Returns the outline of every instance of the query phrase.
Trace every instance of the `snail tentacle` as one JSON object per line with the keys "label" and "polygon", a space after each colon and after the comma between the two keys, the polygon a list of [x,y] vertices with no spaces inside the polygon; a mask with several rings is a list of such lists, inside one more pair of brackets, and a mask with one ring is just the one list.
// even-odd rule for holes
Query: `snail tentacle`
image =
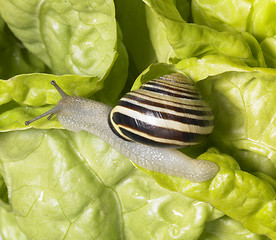
{"label": "snail tentacle", "polygon": [[52,116],[54,116],[60,109],[61,108],[57,106],[44,113],[30,120],[26,121],[25,120],[25,125],[27,125],[27,126],[31,123],[44,117],[48,116],[47,119],[50,120]]}
{"label": "snail tentacle", "polygon": [[58,91],[62,98],[64,98],[68,96],[56,83],[53,79],[51,82],[51,83],[56,89]]}

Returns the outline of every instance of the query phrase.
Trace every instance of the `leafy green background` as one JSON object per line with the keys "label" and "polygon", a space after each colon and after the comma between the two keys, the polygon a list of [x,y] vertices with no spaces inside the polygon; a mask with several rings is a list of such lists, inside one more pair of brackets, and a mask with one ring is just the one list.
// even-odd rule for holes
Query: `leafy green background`
{"label": "leafy green background", "polygon": [[[132,0],[42,1],[0,0],[0,79],[0,136],[0,232],[3,239],[200,239],[276,239],[275,148],[276,144],[275,101],[276,82],[275,57],[275,7],[272,1],[230,1]],[[212,107],[215,117],[215,127],[213,133],[198,146],[180,149],[188,155],[216,162],[221,169],[214,179],[203,183],[193,183],[183,179],[149,171],[134,166],[131,162],[100,139],[85,132],[74,133],[64,130],[55,117],[49,121],[42,119],[26,127],[24,122],[52,108],[59,101],[60,96],[50,83],[54,79],[66,93],[98,100],[113,105],[129,89],[136,89],[147,80],[177,71],[186,74],[195,81],[204,98]]]}

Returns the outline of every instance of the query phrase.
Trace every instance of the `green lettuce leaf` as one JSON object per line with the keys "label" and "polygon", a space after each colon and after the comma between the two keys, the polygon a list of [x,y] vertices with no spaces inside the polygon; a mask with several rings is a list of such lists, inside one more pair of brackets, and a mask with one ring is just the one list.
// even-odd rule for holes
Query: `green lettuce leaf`
{"label": "green lettuce leaf", "polygon": [[[164,27],[163,23],[159,19],[158,14],[155,13],[150,7],[146,5],[146,14],[148,29],[149,27],[150,36],[157,58],[158,62],[161,62],[168,63],[172,62],[174,58],[177,58],[177,56],[169,42],[167,36],[167,32]],[[179,0],[174,2],[175,6],[179,12],[179,13],[184,20],[187,21],[190,15],[190,5],[189,1],[179,1]]]}
{"label": "green lettuce leaf", "polygon": [[[163,26],[163,33],[161,30],[161,34],[164,38],[164,30],[168,41],[163,40],[160,44],[164,43],[165,49],[168,49],[168,42],[178,58],[179,60],[190,57],[199,57],[208,54],[225,55],[232,58],[241,60],[251,66],[266,66],[261,48],[255,38],[248,33],[230,32],[220,32],[208,27],[200,25],[188,23],[183,20],[172,0],[144,0],[144,1],[158,17]],[[152,18],[155,19],[152,29],[156,24],[156,18]],[[159,41],[154,40],[153,44]],[[154,49],[160,49],[160,46],[159,46]],[[166,51],[168,56],[168,50]]]}
{"label": "green lettuce leaf", "polygon": [[[198,239],[204,229],[205,222],[219,218],[223,215],[208,204],[190,199],[180,193],[172,192],[161,187],[150,177],[133,167],[130,161],[114,150],[100,139],[86,132],[74,133],[64,130],[30,130],[1,133],[0,139],[1,165],[1,171],[8,187],[10,204],[18,224],[20,228],[28,238],[43,239],[150,239],[181,239],[185,238],[192,239]],[[14,147],[10,147],[12,142]]]}
{"label": "green lettuce leaf", "polygon": [[[0,60],[0,73],[5,79],[20,73],[27,73],[46,70],[39,57],[54,74],[71,74],[62,76],[47,74],[27,74],[15,76],[7,81],[0,80],[0,229],[3,239],[25,239],[25,235],[32,239],[210,239],[267,239],[260,233],[276,239],[275,168],[275,96],[275,70],[265,68],[264,55],[269,66],[273,66],[275,60],[273,7],[270,2],[255,1],[250,13],[254,19],[253,28],[243,32],[239,26],[244,24],[250,4],[242,1],[238,7],[240,16],[233,26],[218,22],[215,27],[199,21],[204,21],[204,14],[197,17],[197,1],[193,1],[192,17],[190,9],[190,1],[173,0],[115,1],[108,0],[104,1],[39,1],[0,0],[0,13],[4,20],[0,19],[0,48],[4,50]],[[186,180],[135,168],[131,162],[99,139],[85,132],[75,133],[64,130],[49,130],[53,128],[62,128],[54,116],[50,121],[42,119],[32,124],[35,129],[27,129],[24,122],[52,108],[61,98],[49,81],[54,80],[69,94],[88,97],[114,105],[123,90],[129,89],[138,74],[155,60],[177,65],[157,64],[150,65],[136,80],[131,89],[136,89],[147,80],[177,71],[185,73],[196,81],[203,95],[212,105],[215,115],[215,132],[198,146],[181,150],[189,155],[216,162],[221,170],[213,180],[203,183],[192,183]],[[195,23],[190,23],[193,17],[200,19]],[[217,146],[221,151],[214,148],[207,150],[211,146]],[[8,30],[6,23],[18,39]],[[225,12],[226,8],[217,12]]]}
{"label": "green lettuce leaf", "polygon": [[118,30],[118,34],[117,49],[118,55],[109,73],[104,81],[103,85],[103,89],[102,89],[97,92],[96,91],[95,99],[110,105],[115,105],[115,104],[118,100],[124,88],[127,81],[128,73],[129,62],[128,59],[128,54],[126,50],[125,46],[123,42],[121,31]]}
{"label": "green lettuce leaf", "polygon": [[87,2],[89,1],[46,1],[42,3],[39,1],[18,1],[0,0],[0,11],[1,15],[12,31],[22,42],[27,49],[38,57],[56,74],[91,74],[100,78],[106,75],[112,66],[117,56],[116,46],[117,42],[117,29],[115,15],[115,8],[112,0]]}
{"label": "green lettuce leaf", "polygon": [[228,72],[214,76],[198,82],[198,86],[202,91],[203,96],[209,101],[215,115],[215,126],[212,137],[216,145],[220,147],[240,159],[241,167],[251,172],[260,171],[276,178],[276,138],[275,134],[276,128],[276,111],[275,107],[276,98],[275,94],[276,90],[276,71],[273,75],[259,69],[259,71],[241,72]]}
{"label": "green lettuce leaf", "polygon": [[268,38],[267,38],[262,41],[260,45],[261,45],[266,62],[269,67],[276,67],[276,36]]}
{"label": "green lettuce leaf", "polygon": [[[207,55],[199,58],[195,57],[184,59],[180,61],[175,65],[176,69],[177,69],[187,74],[196,82],[204,79],[210,76],[215,76],[221,73],[227,72],[230,71],[241,72],[250,70],[250,67],[249,67],[240,60],[227,57],[228,56]],[[265,71],[269,71],[268,69]]]}
{"label": "green lettuce leaf", "polygon": [[177,54],[174,51],[167,38],[167,34],[164,28],[164,27],[163,23],[159,20],[158,16],[150,7],[146,5],[146,12],[147,24],[149,29],[151,41],[155,51],[158,62],[169,63],[173,60],[171,59],[177,58]]}
{"label": "green lettuce leaf", "polygon": [[183,192],[187,196],[196,200],[208,202],[217,209],[223,212],[228,216],[242,223],[246,228],[255,233],[265,235],[272,238],[276,237],[275,233],[276,225],[276,200],[275,202],[276,193],[274,189],[275,183],[275,179],[273,186],[267,181],[263,178],[259,178],[244,171],[240,170],[239,166],[235,160],[230,156],[222,153],[215,149],[211,149],[197,158],[215,162],[220,168],[220,170],[212,180],[202,183],[193,183],[182,178],[170,176],[150,171],[144,169],[144,171],[151,175],[162,186],[169,189],[169,190]]}
{"label": "green lettuce leaf", "polygon": [[210,27],[219,31],[240,32],[249,32],[260,42],[268,66],[272,67],[276,67],[276,58],[275,49],[276,45],[274,39],[276,35],[276,19],[275,12],[276,8],[273,1],[264,1],[260,0],[250,1],[243,0],[239,1],[228,0],[224,1],[215,1],[209,0],[205,1],[199,0],[194,0],[192,6],[193,18],[195,23]]}
{"label": "green lettuce leaf", "polygon": [[224,57],[220,58],[211,55],[200,59],[196,58],[186,59],[181,61],[177,64],[176,68],[183,71],[197,81],[203,95],[210,103],[213,109],[215,116],[215,127],[212,136],[215,145],[221,148],[224,152],[228,152],[238,160],[242,168],[252,172],[263,172],[275,178],[276,163],[275,152],[276,141],[275,136],[275,106],[276,74],[275,69],[261,68],[251,68],[232,61]]}
{"label": "green lettuce leaf", "polygon": [[[150,239],[198,239],[211,231],[209,226],[212,222],[216,223],[224,214],[211,207],[208,203],[201,202],[185,197],[182,193],[172,192],[161,187],[149,176],[134,168],[130,161],[114,150],[100,139],[86,132],[74,133],[64,130],[39,130],[29,129],[29,130],[0,133],[1,170],[8,187],[10,204],[15,215],[2,212],[2,235],[7,234],[18,234],[14,219],[28,238],[43,239]],[[223,236],[230,237],[239,237],[241,232],[249,239],[264,239],[257,235],[250,233],[241,226],[229,219],[227,229]],[[12,141],[13,147],[9,147]],[[226,224],[220,224],[220,228]],[[205,222],[209,222],[206,227]]]}
{"label": "green lettuce leaf", "polygon": [[205,239],[212,240],[230,239],[241,240],[251,239],[260,240],[266,240],[270,239],[264,236],[254,234],[245,229],[244,228],[238,221],[234,221],[230,218],[226,216],[223,217],[218,219],[214,221],[208,222],[206,224],[204,233],[200,236],[199,240],[207,240]]}
{"label": "green lettuce leaf", "polygon": [[276,22],[275,11],[276,10],[275,5],[273,1],[263,1],[259,0],[251,1],[242,0],[240,1],[226,0],[222,2],[218,1],[215,2],[211,0],[194,0],[192,5],[193,17],[195,22],[203,25],[207,25],[215,29],[222,31],[226,30],[231,31],[239,31],[241,32],[246,31],[251,33],[260,41],[264,40],[267,37],[271,37],[275,36],[276,32],[276,28],[275,26]]}
{"label": "green lettuce leaf", "polygon": [[13,212],[9,211],[6,211],[4,208],[0,207],[0,239],[7,240],[26,240],[28,239],[22,232],[19,228],[16,222],[16,220]]}
{"label": "green lettuce leaf", "polygon": [[[153,238],[181,239],[185,238],[196,239],[210,231],[210,225],[204,230],[205,221],[214,221],[223,215],[208,204],[187,198],[182,193],[172,192],[160,187],[152,178],[133,168],[131,162],[111,148],[100,139],[86,132],[74,133],[64,130],[31,130],[1,133],[0,139],[1,163],[1,171],[8,186],[10,203],[20,228],[29,238],[46,239],[60,238],[71,239],[109,239],[112,235],[112,239],[149,239]],[[209,183],[201,184],[183,184],[183,180],[170,178],[169,187],[175,191],[178,186],[185,195],[203,199],[210,198],[217,205],[221,204],[231,209],[237,216],[238,205],[244,201],[245,196],[237,202],[231,198],[240,197],[237,189],[230,195],[233,178],[233,173],[229,175],[230,167],[225,165],[222,173],[210,187]],[[251,234],[242,227],[236,228],[234,223],[229,220],[233,226],[228,226],[229,232],[224,236],[240,236],[241,231],[250,239],[256,239],[259,235]],[[265,182],[258,182],[262,190],[249,188],[250,184],[246,188],[250,196],[262,193],[260,201],[274,196],[265,196],[269,191]],[[218,162],[223,162],[237,169],[237,165],[228,157],[221,156]],[[166,175],[161,181],[157,178],[159,184],[164,185],[168,184]],[[269,221],[267,212],[262,212],[261,217]],[[257,202],[253,201],[254,205],[247,210],[252,213]],[[248,212],[244,212],[243,217],[248,220]],[[218,154],[213,151],[205,155]],[[13,148],[8,148],[13,141]],[[208,195],[208,188],[212,190]],[[202,158],[209,160],[207,156]],[[243,180],[241,176],[240,180],[241,184]],[[225,191],[220,192],[224,187]],[[258,225],[258,229],[262,227]]]}
{"label": "green lettuce leaf", "polygon": [[174,73],[177,71],[175,67],[175,65],[162,63],[158,63],[154,64],[151,64],[148,68],[143,71],[135,81],[133,85],[131,90],[135,90],[139,88],[142,84],[148,81],[157,77],[157,78],[163,75],[168,74]]}
{"label": "green lettuce leaf", "polygon": [[0,78],[7,79],[15,75],[24,73],[37,72],[42,72],[45,70],[45,66],[36,56],[31,53],[24,47],[20,41],[15,38],[15,37],[9,29],[0,14],[0,49],[1,53],[0,58]]}

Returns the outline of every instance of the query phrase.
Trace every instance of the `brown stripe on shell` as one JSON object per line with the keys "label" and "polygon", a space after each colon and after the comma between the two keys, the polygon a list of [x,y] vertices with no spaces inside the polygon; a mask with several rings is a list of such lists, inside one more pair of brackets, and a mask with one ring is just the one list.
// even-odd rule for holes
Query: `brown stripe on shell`
{"label": "brown stripe on shell", "polygon": [[143,84],[140,88],[127,94],[120,100],[118,104],[110,113],[110,123],[114,132],[120,136],[128,140],[132,140],[146,144],[164,147],[177,147],[197,144],[201,137],[210,133],[213,128],[213,114],[207,104],[201,99],[201,95],[185,76],[177,74],[166,75]]}

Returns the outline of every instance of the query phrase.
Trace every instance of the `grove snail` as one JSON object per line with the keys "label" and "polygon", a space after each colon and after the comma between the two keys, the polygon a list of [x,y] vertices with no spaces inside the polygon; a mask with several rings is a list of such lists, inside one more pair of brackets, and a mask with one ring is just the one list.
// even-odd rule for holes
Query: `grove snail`
{"label": "grove snail", "polygon": [[209,134],[213,128],[213,115],[210,108],[202,99],[198,91],[185,75],[177,73],[169,75],[165,75],[157,79],[154,79],[144,84],[137,90],[127,93],[113,109],[108,105],[85,98],[74,96],[69,96],[53,81],[51,82],[59,92],[62,98],[54,108],[35,118],[24,123],[27,125],[36,120],[49,115],[48,120],[56,113],[58,120],[66,129],[77,132],[83,130],[87,131],[101,138],[122,154],[129,158],[135,164],[149,170],[175,176],[182,177],[194,182],[203,182],[211,179],[215,176],[219,169],[215,163],[198,159],[193,159],[173,148],[177,148],[197,144],[202,136]]}

